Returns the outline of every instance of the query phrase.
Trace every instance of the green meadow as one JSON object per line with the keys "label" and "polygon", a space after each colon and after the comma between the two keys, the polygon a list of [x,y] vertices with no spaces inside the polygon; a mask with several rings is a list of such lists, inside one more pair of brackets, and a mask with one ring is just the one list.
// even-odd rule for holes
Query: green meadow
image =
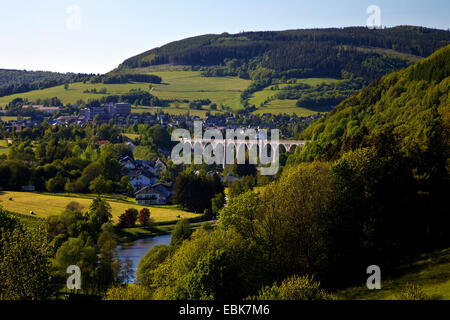
{"label": "green meadow", "polygon": [[5,154],[6,156],[9,152],[9,146],[7,140],[0,140],[0,155]]}
{"label": "green meadow", "polygon": [[[272,85],[260,91],[254,93],[249,100],[250,105],[255,105],[258,109],[253,113],[261,115],[265,113],[280,114],[286,113],[287,114],[295,114],[298,116],[307,116],[315,114],[318,112],[322,112],[326,110],[315,108],[307,108],[297,107],[296,104],[297,100],[282,99],[284,100],[276,99],[272,100],[265,104],[263,103],[267,100],[274,97],[283,91],[282,89],[290,85],[288,84],[280,84],[276,86]],[[302,83],[314,86],[324,83],[328,84],[331,83],[336,83],[342,80],[330,78],[306,78],[304,79],[297,79],[296,84]]]}
{"label": "green meadow", "polygon": [[320,110],[311,110],[306,108],[298,107],[296,105],[297,100],[291,100],[285,99],[287,100],[274,100],[270,102],[252,113],[256,114],[261,115],[265,113],[270,113],[275,115],[278,114],[295,114],[298,116],[309,116],[317,113]]}
{"label": "green meadow", "polygon": [[[95,195],[67,194],[51,194],[41,193],[19,192],[0,192],[0,204],[5,210],[28,216],[30,216],[30,211],[34,212],[33,217],[42,218],[46,218],[53,215],[58,215],[65,210],[66,205],[72,201],[78,202],[87,210]],[[182,218],[191,218],[198,217],[199,215],[181,210],[175,206],[144,206],[136,205],[133,198],[127,198],[116,196],[108,196],[104,196],[111,206],[112,210],[112,214],[114,222],[118,223],[118,217],[128,209],[133,208],[140,210],[146,207],[150,210],[152,219],[157,223],[169,222],[178,220],[178,215]]]}

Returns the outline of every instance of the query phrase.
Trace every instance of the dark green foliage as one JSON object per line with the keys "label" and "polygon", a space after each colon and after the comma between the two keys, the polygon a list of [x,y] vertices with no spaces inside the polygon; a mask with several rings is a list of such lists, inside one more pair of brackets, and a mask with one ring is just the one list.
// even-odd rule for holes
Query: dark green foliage
{"label": "dark green foliage", "polygon": [[94,199],[89,208],[89,213],[88,211],[90,223],[91,222],[98,231],[104,223],[107,223],[111,221],[112,217],[110,204],[99,196]]}
{"label": "dark green foliage", "polygon": [[188,293],[188,299],[193,300],[207,299],[208,300],[218,300],[231,299],[242,295],[240,282],[238,266],[234,265],[228,253],[224,251],[219,250],[209,253],[206,257],[199,261],[196,266],[187,277],[186,282],[187,282],[186,286]]}
{"label": "dark green foliage", "polygon": [[182,173],[177,177],[173,194],[173,200],[185,209],[196,212],[202,212],[206,209],[211,209],[211,200],[216,194],[225,192],[218,175],[211,176]]}
{"label": "dark green foliage", "polygon": [[105,84],[120,84],[132,82],[144,82],[158,84],[162,82],[161,77],[155,75],[145,74],[123,74],[113,75],[109,74],[102,77],[95,78],[91,81],[94,83],[101,82]]}
{"label": "dark green foliage", "polygon": [[220,66],[211,68],[204,68],[204,76],[239,76],[243,78],[266,79],[275,77],[297,78],[327,76],[341,77],[342,70],[368,80],[373,80],[384,74],[403,68],[410,63],[408,59],[378,53],[372,50],[361,50],[357,48],[378,48],[395,50],[401,53],[425,57],[450,41],[449,31],[404,26],[375,30],[362,27],[351,27],[339,29],[318,29],[269,32],[248,32],[236,34],[204,35],[170,43],[159,48],[148,51],[124,61],[119,69],[144,67],[152,65],[168,64],[198,66]]}
{"label": "dark green foliage", "polygon": [[135,225],[138,215],[138,210],[133,208],[129,209],[128,209],[120,216],[119,217],[119,227],[125,228],[126,227],[131,227]]}

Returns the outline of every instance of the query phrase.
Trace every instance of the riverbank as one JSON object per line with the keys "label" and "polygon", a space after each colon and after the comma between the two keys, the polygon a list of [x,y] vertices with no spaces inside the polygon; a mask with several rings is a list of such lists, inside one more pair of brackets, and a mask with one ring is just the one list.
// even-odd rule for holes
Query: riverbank
{"label": "riverbank", "polygon": [[[158,236],[167,235],[171,234],[177,222],[173,222],[169,224],[164,223],[155,225],[150,227],[145,227],[139,226],[127,228],[123,228],[115,227],[115,231],[117,236],[120,243],[129,243],[135,241],[154,237]],[[216,220],[210,220],[212,221],[192,222],[190,220],[191,227],[194,229],[200,228],[202,225],[207,224],[211,225],[211,227],[215,227]]]}

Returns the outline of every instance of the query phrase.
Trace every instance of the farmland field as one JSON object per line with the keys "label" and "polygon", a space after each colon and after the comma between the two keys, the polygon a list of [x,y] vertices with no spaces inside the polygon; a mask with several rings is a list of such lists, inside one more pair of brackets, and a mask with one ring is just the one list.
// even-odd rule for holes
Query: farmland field
{"label": "farmland field", "polygon": [[[87,210],[95,195],[74,195],[76,194],[60,195],[20,192],[0,192],[0,205],[6,210],[22,214],[29,216],[31,210],[35,213],[34,217],[45,218],[53,215],[57,215],[64,211],[67,204],[72,201],[78,201]],[[151,212],[151,216],[155,222],[164,222],[177,220],[178,214],[183,218],[192,218],[199,215],[180,210],[175,206],[148,206]],[[114,222],[118,222],[118,218],[127,208],[135,208],[139,210],[145,207],[134,204],[133,199],[129,198],[123,200],[111,198],[107,199],[112,208],[112,213]]]}

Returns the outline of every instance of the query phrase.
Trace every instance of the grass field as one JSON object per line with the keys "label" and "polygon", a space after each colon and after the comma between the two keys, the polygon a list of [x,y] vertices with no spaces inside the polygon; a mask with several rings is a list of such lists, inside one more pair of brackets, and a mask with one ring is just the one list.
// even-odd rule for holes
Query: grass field
{"label": "grass field", "polygon": [[[165,113],[173,115],[184,115],[189,113],[189,115],[198,116],[204,118],[209,110],[205,109],[199,110],[193,109],[189,109],[189,107],[182,104],[180,104],[176,106],[173,105],[169,107],[132,107],[132,113],[139,113],[148,112],[153,113],[162,111]],[[210,110],[210,113],[215,114],[218,112],[211,112]]]}
{"label": "grass field", "polygon": [[0,155],[2,154],[6,154],[6,156],[9,152],[9,148],[7,140],[0,140]]}
{"label": "grass field", "polygon": [[[59,195],[34,193],[20,192],[0,192],[0,205],[6,210],[22,214],[29,216],[31,210],[35,213],[34,217],[45,218],[53,215],[57,215],[64,211],[67,204],[72,201],[77,201],[87,210],[95,195],[73,195],[75,194]],[[200,215],[180,210],[175,206],[147,206],[150,210],[152,219],[157,223],[178,220],[178,214],[182,218],[192,218]],[[135,208],[139,210],[145,207],[134,204],[133,198],[107,198],[112,208],[113,221],[117,222],[119,217],[127,208]]]}
{"label": "grass field", "polygon": [[[297,116],[307,116],[315,114],[319,112],[329,111],[327,110],[321,110],[316,108],[312,109],[297,107],[296,104],[297,100],[291,100],[287,99],[283,100],[275,99],[262,106],[266,100],[273,97],[277,94],[281,92],[283,87],[289,86],[289,84],[279,84],[277,90],[274,90],[275,86],[273,85],[268,87],[263,90],[254,93],[249,100],[250,105],[255,105],[258,109],[254,113],[260,115],[266,113],[279,114],[283,113],[290,114],[297,114]],[[303,79],[297,79],[297,84],[303,83],[311,86],[315,86],[322,83],[336,83],[342,80],[328,78],[307,78]]]}
{"label": "grass field", "polygon": [[124,136],[131,140],[135,140],[140,138],[140,135],[139,134],[125,133],[122,135]]}
{"label": "grass field", "polygon": [[317,113],[319,111],[316,111],[296,106],[297,100],[284,100],[274,100],[269,103],[263,107],[259,107],[257,110],[252,113],[262,115],[260,114],[268,113],[275,114],[273,115],[286,113],[287,114],[294,114],[294,113],[298,116],[307,116],[312,115]]}
{"label": "grass field", "polygon": [[200,71],[162,71],[152,73],[159,76],[163,79],[163,84],[154,85],[155,89],[151,93],[161,98],[172,99],[187,99],[191,101],[201,99],[208,99],[220,106],[221,105],[229,106],[234,110],[242,108],[240,101],[240,94],[250,85],[250,81],[234,77],[202,77]]}
{"label": "grass field", "polygon": [[384,279],[382,274],[381,290],[368,290],[366,286],[356,287],[349,288],[345,290],[339,291],[335,294],[341,299],[362,300],[389,300],[396,299],[396,296],[409,284],[419,285],[427,295],[434,299],[450,300],[450,248],[424,255],[416,262],[410,266],[405,267],[398,270],[398,275],[391,278]]}

